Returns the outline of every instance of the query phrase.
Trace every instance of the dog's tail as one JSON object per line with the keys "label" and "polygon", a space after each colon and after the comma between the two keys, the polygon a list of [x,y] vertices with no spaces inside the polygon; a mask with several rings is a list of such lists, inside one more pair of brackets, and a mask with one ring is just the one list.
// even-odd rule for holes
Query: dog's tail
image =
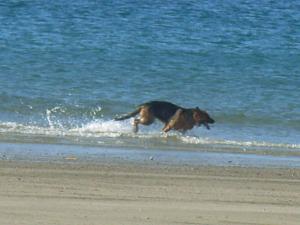
{"label": "dog's tail", "polygon": [[115,117],[114,120],[117,121],[128,119],[137,115],[140,111],[140,107],[138,108],[134,111],[118,117]]}

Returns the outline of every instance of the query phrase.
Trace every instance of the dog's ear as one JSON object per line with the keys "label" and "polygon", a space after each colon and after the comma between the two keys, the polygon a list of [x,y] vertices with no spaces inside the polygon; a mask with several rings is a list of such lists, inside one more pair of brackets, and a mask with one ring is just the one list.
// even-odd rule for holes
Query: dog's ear
{"label": "dog's ear", "polygon": [[195,122],[199,122],[201,119],[201,114],[199,109],[197,106],[196,110],[193,110],[193,118]]}

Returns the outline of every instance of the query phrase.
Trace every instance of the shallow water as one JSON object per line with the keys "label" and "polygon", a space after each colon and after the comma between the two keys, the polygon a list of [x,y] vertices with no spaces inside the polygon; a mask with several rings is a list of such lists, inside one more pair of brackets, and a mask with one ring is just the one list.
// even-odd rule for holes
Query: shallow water
{"label": "shallow water", "polygon": [[112,164],[129,163],[148,165],[167,166],[216,166],[229,167],[227,166],[266,168],[300,168],[300,158],[298,157],[283,156],[257,155],[256,154],[224,153],[185,151],[181,151],[154,149],[143,149],[121,148],[93,147],[69,145],[35,144],[15,144],[0,143],[0,160],[7,161],[19,161],[49,163],[78,163],[91,164],[108,163]]}

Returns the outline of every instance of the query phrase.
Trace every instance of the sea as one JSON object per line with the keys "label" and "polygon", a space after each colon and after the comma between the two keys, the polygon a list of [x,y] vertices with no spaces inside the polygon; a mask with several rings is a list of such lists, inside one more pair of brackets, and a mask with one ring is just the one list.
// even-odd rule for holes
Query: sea
{"label": "sea", "polygon": [[[47,144],[57,146],[73,146],[91,148],[93,152],[99,149],[116,149],[123,154],[133,149],[137,151],[172,152],[176,155],[202,153],[256,156],[288,157],[296,160],[300,168],[300,2],[295,0],[285,1],[197,0],[137,0],[79,0],[75,1],[61,0],[12,0],[0,2],[0,143]],[[208,112],[216,122],[209,131],[203,127],[195,128],[183,134],[173,131],[166,134],[161,131],[163,124],[157,121],[152,126],[140,126],[140,133],[133,133],[132,120],[114,121],[114,117],[134,110],[137,105],[152,100],[169,101],[187,108],[198,107]]]}

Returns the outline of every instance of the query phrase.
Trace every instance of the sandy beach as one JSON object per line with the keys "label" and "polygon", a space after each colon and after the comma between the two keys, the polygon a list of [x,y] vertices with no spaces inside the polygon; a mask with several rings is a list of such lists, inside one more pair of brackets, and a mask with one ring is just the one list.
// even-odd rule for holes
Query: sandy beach
{"label": "sandy beach", "polygon": [[0,224],[19,225],[42,225],[59,224],[86,225],[101,224],[105,225],[160,224],[175,224],[224,225],[228,224],[299,225],[300,221],[300,169],[266,169],[234,167],[206,167],[149,165],[122,163],[104,163],[92,164],[72,162],[71,158],[65,163],[42,162],[44,163],[2,160],[0,164]]}

